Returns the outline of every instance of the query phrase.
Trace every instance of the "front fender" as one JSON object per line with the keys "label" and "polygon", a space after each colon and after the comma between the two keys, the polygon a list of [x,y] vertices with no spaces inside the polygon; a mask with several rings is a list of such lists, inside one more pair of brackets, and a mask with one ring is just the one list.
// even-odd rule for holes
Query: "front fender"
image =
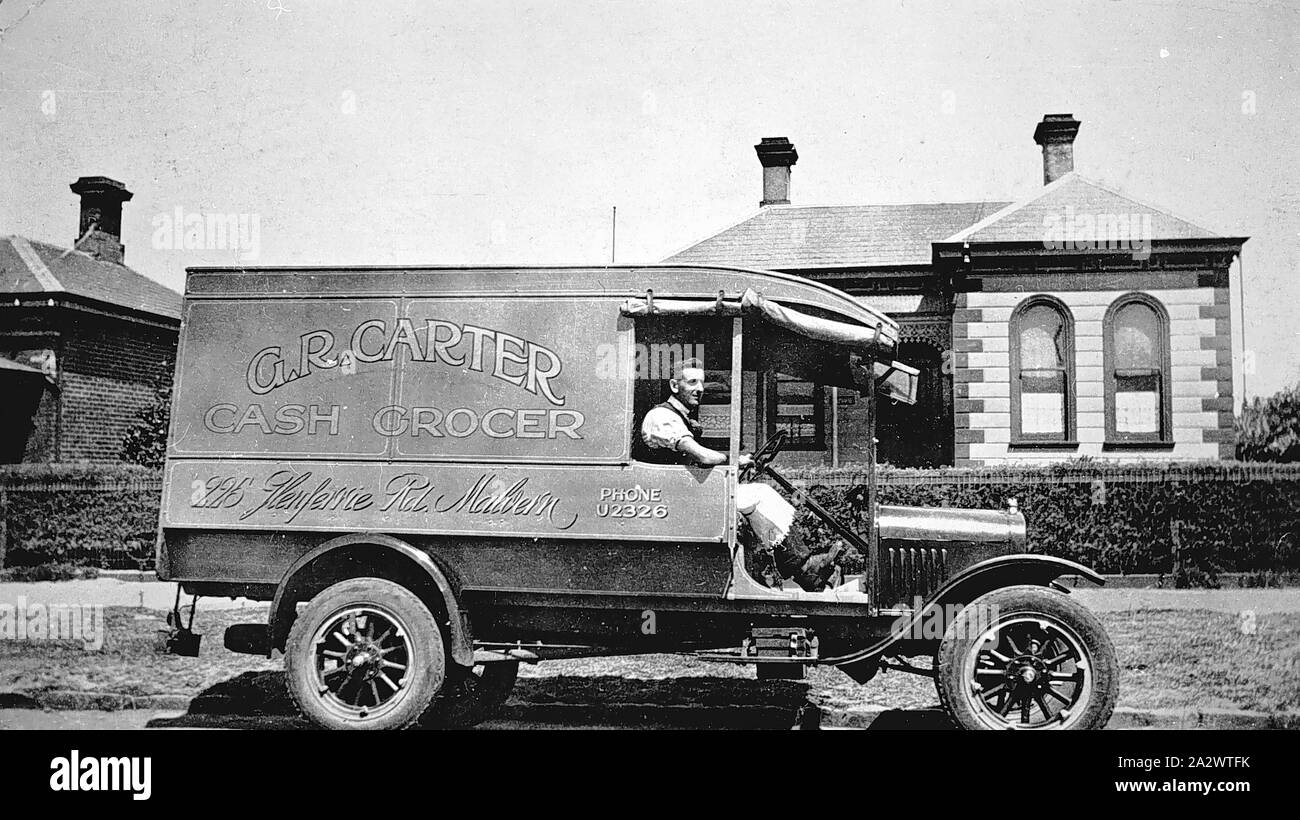
{"label": "front fender", "polygon": [[1081,576],[1098,585],[1106,584],[1104,577],[1084,565],[1065,559],[1047,555],[1022,553],[995,557],[972,565],[948,580],[925,601],[923,609],[951,603],[968,603],[975,598],[993,589],[1016,584],[1047,585],[1063,575],[1073,574]]}
{"label": "front fender", "polygon": [[1014,554],[991,558],[973,565],[951,578],[934,592],[919,608],[898,621],[890,635],[869,647],[838,658],[829,658],[822,662],[836,665],[852,677],[873,674],[877,659],[905,641],[912,641],[918,626],[937,613],[942,614],[949,605],[966,605],[987,592],[1013,585],[1048,585],[1063,575],[1079,575],[1099,585],[1105,585],[1105,579],[1090,568],[1070,560],[1039,554]]}
{"label": "front fender", "polygon": [[313,595],[320,589],[314,589],[312,568],[337,559],[353,567],[334,580],[367,575],[382,564],[389,570],[388,575],[400,575],[390,579],[411,587],[438,614],[445,619],[453,662],[463,666],[473,666],[472,642],[453,587],[441,569],[427,553],[395,537],[380,533],[354,533],[330,540],[303,554],[283,573],[272,602],[268,626],[272,647],[282,646],[293,620],[289,609],[308,592]]}

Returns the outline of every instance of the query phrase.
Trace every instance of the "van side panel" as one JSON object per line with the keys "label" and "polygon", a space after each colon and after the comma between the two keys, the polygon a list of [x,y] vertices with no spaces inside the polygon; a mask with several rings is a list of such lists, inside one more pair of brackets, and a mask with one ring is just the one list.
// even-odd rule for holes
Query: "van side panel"
{"label": "van side panel", "polygon": [[396,458],[568,462],[622,458],[629,450],[631,417],[631,322],[619,313],[617,300],[504,295],[490,299],[479,297],[414,298],[404,302],[402,326],[414,332],[418,346],[400,356],[395,401],[381,424],[392,433]]}
{"label": "van side panel", "polygon": [[225,530],[312,531],[327,533],[378,531],[396,534],[471,535],[585,539],[712,542],[725,553],[730,470],[651,465],[497,465],[430,463],[342,462],[319,460],[175,459],[168,463],[164,481],[163,527]]}
{"label": "van side panel", "polygon": [[421,546],[468,589],[585,592],[616,591],[721,597],[729,575],[735,468],[704,469],[632,463],[634,350],[632,322],[618,311],[622,295],[509,289],[487,295],[458,290],[452,280],[481,285],[479,275],[434,277],[446,294],[411,293],[406,273],[192,274],[187,298],[161,511],[159,574],[166,579],[257,587],[276,584],[297,556],[341,534],[378,532]]}
{"label": "van side panel", "polygon": [[363,355],[374,353],[378,344],[374,331],[356,331],[361,323],[372,320],[395,325],[400,299],[368,299],[191,301],[186,304],[183,343],[180,347],[169,456],[199,455],[289,457],[317,454],[355,458],[385,458],[389,447],[389,438],[376,432],[372,423],[374,408],[387,402],[394,382],[395,368],[392,360],[360,361]]}
{"label": "van side panel", "polygon": [[[457,537],[451,538],[414,535],[401,538],[430,554],[445,572],[453,586],[464,591],[508,591],[683,596],[722,599],[730,576],[730,559],[725,544],[628,540],[616,541]],[[238,594],[269,599],[283,575],[296,559],[328,539],[320,533],[173,529],[167,532],[164,550],[167,578],[180,582],[194,581],[252,588]]]}
{"label": "van side panel", "polygon": [[562,463],[625,460],[630,449],[633,354],[631,321],[619,315],[617,299],[501,298],[191,299],[187,304],[169,456],[305,457]]}

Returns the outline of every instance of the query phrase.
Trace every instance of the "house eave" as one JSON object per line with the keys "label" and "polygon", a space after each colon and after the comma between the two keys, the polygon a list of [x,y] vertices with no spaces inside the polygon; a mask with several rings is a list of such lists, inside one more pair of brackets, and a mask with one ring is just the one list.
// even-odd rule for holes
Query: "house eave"
{"label": "house eave", "polygon": [[1150,240],[1148,245],[1138,245],[1134,247],[1106,247],[1104,242],[1093,247],[1051,248],[1041,241],[1005,242],[942,242],[933,244],[933,264],[937,267],[964,263],[967,259],[986,258],[1014,259],[1031,257],[1057,259],[1110,257],[1136,259],[1174,256],[1187,254],[1238,256],[1249,237],[1205,237],[1199,238],[1164,239]]}
{"label": "house eave", "polygon": [[172,317],[64,292],[19,292],[15,293],[0,293],[0,310],[9,307],[32,308],[58,308],[71,309],[174,331],[179,329],[181,322],[179,317]]}

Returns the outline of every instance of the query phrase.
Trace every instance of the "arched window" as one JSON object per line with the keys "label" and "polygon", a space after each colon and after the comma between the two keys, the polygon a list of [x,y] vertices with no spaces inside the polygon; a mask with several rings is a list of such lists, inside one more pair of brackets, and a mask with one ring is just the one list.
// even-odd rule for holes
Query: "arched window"
{"label": "arched window", "polygon": [[1039,295],[1025,300],[1013,314],[1010,325],[1011,391],[1012,442],[1035,443],[1071,442],[1075,437],[1073,318],[1067,307],[1054,297]]}
{"label": "arched window", "polygon": [[1170,362],[1167,312],[1157,300],[1145,294],[1135,293],[1120,297],[1109,308],[1104,321],[1105,409],[1108,442],[1158,443],[1171,441],[1170,402]]}

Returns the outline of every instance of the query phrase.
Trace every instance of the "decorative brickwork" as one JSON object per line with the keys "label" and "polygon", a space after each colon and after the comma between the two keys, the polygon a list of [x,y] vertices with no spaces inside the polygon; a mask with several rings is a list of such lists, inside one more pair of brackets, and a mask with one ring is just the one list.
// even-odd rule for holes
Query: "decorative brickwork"
{"label": "decorative brickwork", "polygon": [[970,337],[970,326],[984,322],[983,310],[968,308],[968,293],[955,293],[954,298],[954,308],[951,334],[954,352],[953,387],[954,402],[953,421],[955,434],[954,461],[955,466],[979,466],[980,461],[971,459],[971,442],[983,442],[983,431],[971,431],[971,413],[984,412],[983,400],[970,400],[970,382],[983,380],[983,371],[971,371],[966,364],[969,353],[982,353],[984,349],[983,339]]}
{"label": "decorative brickwork", "polygon": [[1203,319],[1212,319],[1214,323],[1214,334],[1201,340],[1202,348],[1215,350],[1216,364],[1213,368],[1202,368],[1202,378],[1206,380],[1214,379],[1216,386],[1216,397],[1202,399],[1202,410],[1217,412],[1218,429],[1205,429],[1202,434],[1204,441],[1217,443],[1219,458],[1225,460],[1235,458],[1236,442],[1234,423],[1234,402],[1232,372],[1231,319],[1231,299],[1226,275],[1217,280],[1213,291],[1214,299],[1213,305],[1202,305],[1200,314]]}

